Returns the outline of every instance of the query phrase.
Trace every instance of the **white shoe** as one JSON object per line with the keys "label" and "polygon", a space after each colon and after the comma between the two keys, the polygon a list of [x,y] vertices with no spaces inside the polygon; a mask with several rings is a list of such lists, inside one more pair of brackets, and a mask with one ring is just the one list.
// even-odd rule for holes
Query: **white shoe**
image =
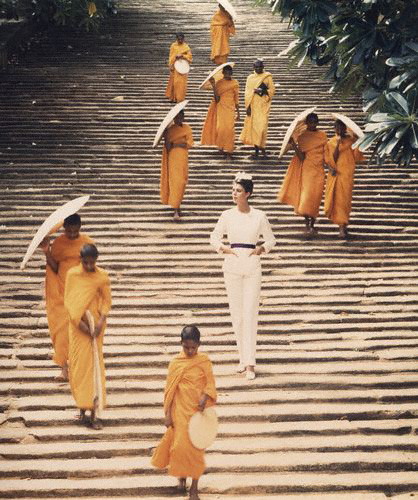
{"label": "white shoe", "polygon": [[255,373],[256,372],[252,371],[247,370],[246,373],[246,379],[249,380],[254,380],[256,377]]}
{"label": "white shoe", "polygon": [[239,364],[236,369],[236,372],[239,373],[243,373],[246,369],[245,365],[241,364]]}

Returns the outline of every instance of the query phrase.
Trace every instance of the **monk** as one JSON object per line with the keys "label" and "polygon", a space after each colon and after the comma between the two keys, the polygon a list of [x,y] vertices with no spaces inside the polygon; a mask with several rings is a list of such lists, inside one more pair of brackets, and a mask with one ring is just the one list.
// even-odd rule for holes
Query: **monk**
{"label": "monk", "polygon": [[184,327],[181,333],[182,352],[173,359],[169,365],[164,397],[165,424],[167,429],[160,443],[155,450],[152,457],[152,464],[158,468],[168,468],[168,474],[177,477],[179,481],[179,492],[183,494],[186,490],[186,479],[191,476],[192,482],[188,497],[193,500],[198,500],[198,480],[205,470],[204,451],[194,447],[189,439],[188,430],[189,420],[193,414],[215,404],[217,396],[211,362],[206,354],[198,352],[200,344],[200,330],[194,325]]}
{"label": "monk", "polygon": [[223,6],[219,4],[219,9],[212,18],[210,27],[211,39],[211,60],[217,65],[219,65],[227,62],[228,56],[230,52],[229,37],[235,35],[235,26],[231,15],[227,12]]}
{"label": "monk", "polygon": [[164,142],[161,167],[160,190],[160,195],[161,203],[165,205],[169,205],[174,208],[174,213],[173,217],[174,221],[179,221],[181,217],[180,209],[188,179],[188,150],[194,145],[192,130],[190,126],[184,122],[185,112],[181,110],[174,119],[174,124],[164,131]]}
{"label": "monk", "polygon": [[352,202],[352,196],[355,168],[357,163],[364,161],[364,157],[357,147],[353,151],[352,146],[359,137],[347,135],[347,126],[340,120],[336,120],[334,125],[336,134],[327,144],[325,148],[325,162],[329,167],[326,184],[325,192],[324,211],[326,216],[333,222],[339,225],[339,238],[347,240],[350,236],[347,228],[349,221]]}
{"label": "monk", "polygon": [[233,71],[231,65],[226,65],[222,70],[223,78],[215,82],[214,77],[209,80],[212,86],[214,98],[208,110],[207,116],[202,130],[201,145],[216,145],[221,153],[228,159],[232,159],[232,153],[235,148],[235,119],[240,120],[239,101],[239,86],[238,81],[232,78]]}
{"label": "monk", "polygon": [[[96,265],[98,251],[95,245],[88,244],[83,246],[80,252],[81,264],[71,269],[68,273],[65,287],[64,302],[70,319],[69,328],[69,371],[71,391],[77,406],[80,410],[79,420],[83,423],[89,425],[94,429],[101,429],[103,424],[96,418],[100,400],[104,407],[106,402],[105,379],[105,371],[103,357],[103,340],[107,316],[111,306],[111,295],[109,278],[107,272]],[[98,367],[95,367],[93,344],[93,337],[96,338],[98,350]],[[99,373],[99,385],[101,389],[101,395],[97,390],[94,378],[95,368]],[[94,331],[90,330],[87,311],[94,317]],[[90,420],[85,417],[88,409],[91,413]]]}
{"label": "monk", "polygon": [[254,63],[254,72],[247,77],[245,92],[245,98],[246,116],[244,122],[244,126],[239,139],[245,144],[254,146],[254,154],[251,158],[257,158],[261,149],[262,156],[266,156],[266,145],[268,122],[272,98],[275,93],[275,88],[271,73],[264,70],[264,63],[261,59],[257,59]]}
{"label": "monk", "polygon": [[317,114],[311,112],[306,118],[305,123],[307,128],[299,137],[297,143],[291,137],[290,144],[296,152],[289,166],[278,195],[279,202],[293,206],[296,214],[304,216],[306,228],[305,231],[306,238],[311,238],[315,235],[316,231],[314,224],[319,214],[319,209],[324,189],[325,178],[324,165],[324,149],[327,142],[327,137],[325,132],[318,130],[317,126],[319,122]]}
{"label": "monk", "polygon": [[174,63],[178,60],[184,59],[190,63],[192,60],[192,53],[189,46],[185,41],[184,33],[180,32],[176,34],[176,42],[173,43],[170,48],[168,63],[170,70],[170,75],[166,90],[166,97],[173,103],[184,101],[187,90],[188,74],[180,74],[175,68]]}
{"label": "monk", "polygon": [[92,239],[85,234],[80,233],[81,219],[78,214],[74,214],[64,219],[64,233],[58,237],[50,244],[50,237],[45,237],[39,245],[46,257],[46,270],[45,285],[46,307],[49,330],[54,352],[53,359],[56,364],[61,367],[61,373],[56,379],[68,381],[68,339],[69,321],[67,312],[64,306],[64,290],[67,271],[80,263],[80,250],[86,243],[93,243]]}

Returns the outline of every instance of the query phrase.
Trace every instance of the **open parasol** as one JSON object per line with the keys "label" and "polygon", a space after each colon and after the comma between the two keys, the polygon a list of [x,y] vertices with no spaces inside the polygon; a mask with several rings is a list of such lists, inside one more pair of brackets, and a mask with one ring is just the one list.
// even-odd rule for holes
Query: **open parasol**
{"label": "open parasol", "polygon": [[314,111],[317,107],[313,107],[305,110],[298,114],[294,119],[288,128],[285,135],[279,154],[279,159],[285,152],[288,144],[292,136],[296,130],[302,131],[302,127],[307,116]]}
{"label": "open parasol", "polygon": [[204,81],[200,84],[199,89],[203,88],[206,83],[213,77],[219,73],[224,67],[229,65],[229,66],[233,67],[235,66],[235,62],[225,62],[227,63],[223,63],[215,68],[215,69],[211,71]]}
{"label": "open parasol", "polygon": [[229,0],[217,0],[217,3],[221,5],[230,15],[233,21],[235,22],[237,18],[237,14],[235,9]]}
{"label": "open parasol", "polygon": [[28,247],[28,248],[20,266],[20,270],[24,269],[28,261],[38,247],[42,240],[48,235],[58,230],[63,224],[65,218],[75,213],[86,204],[89,199],[89,194],[72,200],[66,203],[53,212],[42,224],[39,228]]}
{"label": "open parasol", "polygon": [[364,136],[364,134],[360,127],[352,120],[348,117],[342,114],[336,113],[332,113],[332,116],[336,119],[337,119],[341,121],[346,125],[348,130],[350,131],[359,138],[365,137]]}
{"label": "open parasol", "polygon": [[154,138],[153,147],[157,146],[161,139],[165,130],[170,124],[177,115],[181,111],[186,107],[189,101],[185,100],[178,103],[170,109],[166,116],[161,123]]}

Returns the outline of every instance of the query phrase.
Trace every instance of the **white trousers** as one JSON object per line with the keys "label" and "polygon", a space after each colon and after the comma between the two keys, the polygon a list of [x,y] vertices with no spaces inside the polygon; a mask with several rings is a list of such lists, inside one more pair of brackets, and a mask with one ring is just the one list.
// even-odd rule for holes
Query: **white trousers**
{"label": "white trousers", "polygon": [[259,305],[261,284],[261,268],[258,268],[252,275],[240,275],[224,271],[224,277],[233,329],[235,334],[239,355],[239,363],[245,366],[255,366],[256,344]]}

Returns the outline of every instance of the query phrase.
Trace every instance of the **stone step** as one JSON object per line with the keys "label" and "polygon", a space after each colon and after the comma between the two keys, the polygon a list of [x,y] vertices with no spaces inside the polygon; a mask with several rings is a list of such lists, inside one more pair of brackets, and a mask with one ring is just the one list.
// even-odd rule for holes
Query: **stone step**
{"label": "stone step", "polygon": [[[209,493],[215,494],[232,493],[243,495],[258,493],[311,493],[349,491],[353,492],[366,490],[375,492],[400,493],[418,489],[416,472],[395,472],[369,472],[358,474],[333,474],[319,473],[287,474],[274,477],[261,472],[249,475],[245,473],[227,474],[214,474],[203,476],[200,482],[202,494]],[[173,492],[173,479],[160,474],[153,475],[124,477],[122,487],[120,477],[93,479],[80,479],[76,481],[71,481],[71,497],[77,493],[77,497],[99,495],[103,498],[116,493],[131,496],[145,495],[150,496],[167,495]],[[30,479],[23,481],[6,479],[2,481],[2,491],[0,491],[0,498],[21,498],[35,493],[41,497],[59,496],[66,497],[69,492],[68,488],[69,480],[63,479]]]}

